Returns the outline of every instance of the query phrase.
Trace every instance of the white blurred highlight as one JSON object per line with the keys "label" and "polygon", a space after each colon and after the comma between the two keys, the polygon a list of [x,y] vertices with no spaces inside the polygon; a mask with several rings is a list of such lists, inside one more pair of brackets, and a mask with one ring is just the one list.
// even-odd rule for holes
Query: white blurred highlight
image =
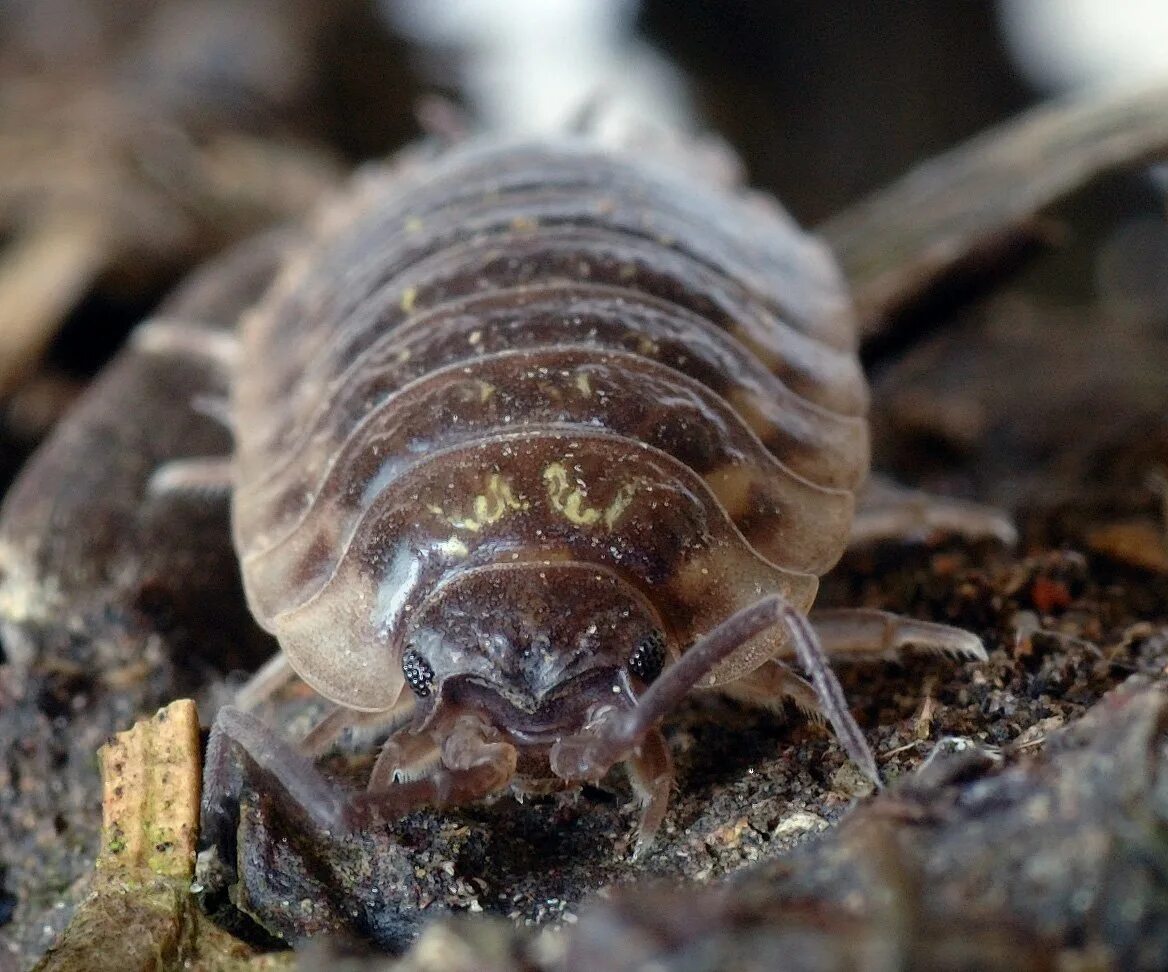
{"label": "white blurred highlight", "polygon": [[1144,83],[1156,78],[1168,78],[1168,0],[998,0],[999,19],[1008,45],[1019,67],[1033,83],[1048,91]]}
{"label": "white blurred highlight", "polygon": [[606,125],[687,129],[691,113],[685,82],[676,69],[646,44],[632,35],[631,26],[639,4],[631,0],[381,0],[386,16],[401,33],[418,43],[435,49],[458,48],[459,79],[479,122],[487,130],[521,133],[561,130],[589,103],[598,103],[600,121]]}

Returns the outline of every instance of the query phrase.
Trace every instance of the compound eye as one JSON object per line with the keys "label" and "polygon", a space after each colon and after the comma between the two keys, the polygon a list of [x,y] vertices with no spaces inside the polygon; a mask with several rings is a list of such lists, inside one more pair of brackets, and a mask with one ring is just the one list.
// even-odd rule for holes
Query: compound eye
{"label": "compound eye", "polygon": [[663,634],[658,630],[654,629],[644,636],[638,643],[628,661],[628,668],[632,673],[645,682],[651,682],[660,674],[665,658],[665,640]]}
{"label": "compound eye", "polygon": [[423,698],[429,696],[433,692],[435,675],[433,668],[423,656],[415,650],[411,649],[405,652],[402,659],[402,670],[406,680],[417,697]]}

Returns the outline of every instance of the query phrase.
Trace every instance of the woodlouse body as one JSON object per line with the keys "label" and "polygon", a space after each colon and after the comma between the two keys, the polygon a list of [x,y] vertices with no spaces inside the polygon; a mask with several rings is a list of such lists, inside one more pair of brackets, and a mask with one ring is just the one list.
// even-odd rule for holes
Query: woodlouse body
{"label": "woodlouse body", "polygon": [[[673,658],[735,611],[774,591],[805,613],[814,598],[817,576],[833,564],[846,544],[855,488],[867,469],[866,394],[847,297],[829,254],[765,199],[711,189],[670,169],[566,140],[542,145],[471,145],[423,164],[364,178],[349,200],[328,212],[316,241],[289,266],[262,307],[246,323],[234,414],[238,432],[234,527],[249,599],[259,621],[276,634],[297,671],[326,696],[355,709],[386,710],[399,699],[405,651],[439,652],[428,664],[450,676],[501,663],[525,667],[528,710],[566,678],[629,653],[648,630],[662,630]],[[783,651],[782,628],[753,638],[718,667],[713,682],[726,683]],[[551,627],[566,641],[548,649]]]}
{"label": "woodlouse body", "polygon": [[[235,822],[233,752],[242,746],[325,828],[358,826],[372,812],[395,815],[428,803],[471,801],[514,782],[536,791],[598,778],[623,762],[644,805],[641,836],[650,837],[663,818],[673,771],[659,720],[698,684],[771,708],[789,698],[828,717],[850,756],[874,779],[877,769],[824,656],[884,656],[910,641],[968,656],[984,655],[975,636],[871,612],[815,620],[824,647],[806,619],[819,579],[846,547],[868,462],[867,395],[848,296],[827,248],[797,228],[773,201],[680,169],[673,155],[636,159],[580,138],[528,144],[471,141],[437,154],[420,150],[364,175],[282,254],[283,268],[232,340],[219,317],[242,304],[242,281],[269,278],[273,245],[226,257],[164,315],[141,328],[119,368],[63,428],[8,499],[0,541],[0,612],[5,630],[33,642],[54,631],[60,605],[79,599],[68,623],[129,658],[155,616],[139,605],[191,600],[175,591],[196,538],[151,526],[159,554],[137,571],[107,540],[107,523],[184,524],[217,482],[231,485],[233,535],[250,612],[284,649],[243,694],[254,704],[290,668],[337,706],[295,751],[245,711],[222,709],[210,738],[203,821],[208,840],[228,855]],[[104,457],[95,475],[121,488],[89,518],[60,471],[73,455],[104,456],[105,425],[161,399],[142,382],[165,367],[202,373],[204,389],[165,389],[174,426],[138,421],[142,445],[128,463]],[[389,731],[364,796],[338,796],[311,761],[353,724]],[[205,400],[230,386],[234,454],[229,469],[176,448],[182,428],[203,428],[224,410]],[[235,592],[228,578],[208,571],[194,596],[231,605]],[[73,523],[60,550],[43,542],[64,510]],[[217,536],[198,531],[198,542],[222,554]],[[111,577],[93,587],[91,559]]]}
{"label": "woodlouse body", "polygon": [[[348,723],[381,719],[391,732],[370,778],[370,801],[381,812],[480,797],[510,782],[535,790],[599,777],[623,761],[645,806],[641,834],[649,838],[661,822],[672,778],[671,759],[657,723],[697,683],[775,706],[786,696],[825,712],[851,754],[874,779],[875,765],[806,620],[821,575],[847,545],[856,488],[867,472],[866,390],[848,298],[827,248],[802,233],[772,201],[704,183],[662,163],[628,158],[579,139],[538,144],[473,143],[360,178],[348,197],[330,208],[243,328],[233,416],[237,436],[232,522],[249,604],[304,680],[340,706],[305,743],[316,752]],[[219,780],[228,738],[276,771],[326,827],[355,825],[369,805],[350,801],[339,811],[303,758],[288,752],[273,760],[264,727],[232,709],[221,715],[209,757],[209,778]],[[805,683],[781,659],[796,655],[813,678]]]}

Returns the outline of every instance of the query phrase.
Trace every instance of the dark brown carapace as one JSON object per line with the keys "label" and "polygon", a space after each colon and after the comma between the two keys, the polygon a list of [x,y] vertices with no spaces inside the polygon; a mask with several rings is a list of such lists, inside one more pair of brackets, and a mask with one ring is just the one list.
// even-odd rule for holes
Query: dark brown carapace
{"label": "dark brown carapace", "polygon": [[[328,825],[352,824],[366,807],[396,813],[421,804],[478,798],[514,782],[536,790],[592,778],[623,761],[646,805],[643,836],[660,824],[672,775],[659,720],[695,685],[775,706],[785,697],[823,711],[866,772],[876,771],[806,617],[822,574],[847,545],[856,488],[868,470],[866,391],[848,299],[827,248],[803,233],[767,198],[705,183],[662,161],[631,158],[579,139],[535,144],[471,143],[361,176],[345,200],[332,205],[243,327],[232,411],[237,440],[232,521],[249,602],[298,675],[338,706],[307,743],[316,752],[347,725],[381,723],[391,731],[364,797],[337,802],[299,754],[273,755],[259,723],[235,709],[223,714],[211,748],[213,768],[229,738],[261,758]],[[868,615],[857,628],[837,624],[834,641],[849,650],[873,628]],[[787,667],[794,656],[812,676],[809,684]]]}

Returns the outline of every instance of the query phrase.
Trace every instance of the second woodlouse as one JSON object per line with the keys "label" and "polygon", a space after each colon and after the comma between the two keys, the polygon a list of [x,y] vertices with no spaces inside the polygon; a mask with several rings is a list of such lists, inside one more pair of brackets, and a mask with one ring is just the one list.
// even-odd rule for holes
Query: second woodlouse
{"label": "second woodlouse", "polygon": [[[220,788],[234,743],[271,771],[322,826],[344,830],[374,813],[397,815],[424,804],[478,799],[511,784],[540,790],[597,779],[623,761],[644,804],[640,837],[651,838],[665,811],[673,769],[658,722],[698,685],[771,707],[789,698],[828,717],[852,758],[875,780],[875,763],[845,704],[826,655],[885,654],[908,639],[974,657],[983,653],[974,635],[870,612],[835,614],[816,633],[806,620],[818,581],[847,545],[856,489],[868,470],[866,391],[847,294],[826,247],[800,231],[772,200],[729,187],[713,187],[664,160],[634,159],[580,138],[528,144],[473,142],[366,174],[321,216],[310,241],[294,253],[268,295],[243,323],[234,394],[233,527],[247,595],[256,619],[279,639],[290,668],[337,705],[302,746],[317,754],[349,725],[382,723],[389,733],[364,795],[343,796],[325,782],[306,755],[278,742],[254,717],[234,708],[219,714],[208,755],[209,826],[231,819]],[[205,469],[163,468],[154,485],[162,491],[202,482]],[[160,340],[199,343],[194,321],[187,335]],[[795,657],[811,678],[804,681],[788,664]]]}

